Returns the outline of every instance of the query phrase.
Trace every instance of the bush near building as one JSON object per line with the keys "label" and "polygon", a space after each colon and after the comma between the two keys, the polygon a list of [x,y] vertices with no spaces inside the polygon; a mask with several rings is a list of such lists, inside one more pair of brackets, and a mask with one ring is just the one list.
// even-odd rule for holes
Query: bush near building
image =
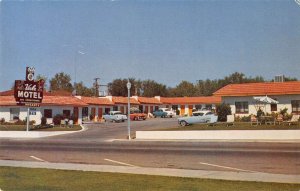
{"label": "bush near building", "polygon": [[218,117],[218,120],[222,122],[226,122],[227,120],[227,115],[231,115],[231,109],[230,105],[223,103],[218,105],[217,104],[216,109]]}

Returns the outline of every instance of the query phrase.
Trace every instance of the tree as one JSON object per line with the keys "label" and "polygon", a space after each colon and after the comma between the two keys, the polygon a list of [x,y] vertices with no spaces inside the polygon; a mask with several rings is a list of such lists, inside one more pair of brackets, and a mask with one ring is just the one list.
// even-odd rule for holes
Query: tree
{"label": "tree", "polygon": [[175,87],[176,88],[171,89],[170,94],[172,96],[179,97],[190,96],[188,97],[196,96],[197,90],[193,83],[191,83],[187,81],[182,81],[180,84]]}
{"label": "tree", "polygon": [[36,78],[36,81],[43,80],[44,80],[45,84],[44,82],[44,90],[48,89],[47,77],[40,74],[38,74]]}
{"label": "tree", "polygon": [[76,83],[74,89],[76,90],[76,94],[82,96],[93,96],[97,95],[95,93],[96,89],[94,88],[89,88],[85,86],[84,86],[83,82],[78,82],[80,83]]}
{"label": "tree", "polygon": [[[128,79],[116,79],[112,81],[114,82],[109,83],[108,86],[108,91],[110,95],[115,96],[122,96],[126,97],[128,96],[128,92],[127,87]],[[130,95],[137,95],[136,86],[136,82],[134,78],[129,78],[129,80],[131,84]]]}
{"label": "tree", "polygon": [[141,89],[140,94],[142,96],[148,97],[161,96],[166,96],[168,95],[168,91],[166,86],[162,84],[156,82],[152,80],[144,80],[146,81],[142,81],[141,85]]}
{"label": "tree", "polygon": [[55,74],[55,75],[50,81],[50,89],[51,91],[56,90],[64,90],[72,93],[73,87],[71,83],[71,79],[70,75],[66,74],[63,72]]}

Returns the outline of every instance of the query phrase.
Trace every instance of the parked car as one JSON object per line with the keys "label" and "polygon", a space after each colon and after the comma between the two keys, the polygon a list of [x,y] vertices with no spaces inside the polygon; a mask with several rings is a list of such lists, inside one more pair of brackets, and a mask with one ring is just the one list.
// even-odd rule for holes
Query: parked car
{"label": "parked car", "polygon": [[213,113],[210,111],[197,111],[192,113],[194,114],[191,116],[186,117],[182,117],[178,118],[178,123],[182,126],[186,126],[191,124],[200,123],[213,123],[217,122],[218,116],[217,116]]}
{"label": "parked car", "polygon": [[176,112],[171,109],[167,108],[160,108],[162,111],[167,113],[167,117],[173,118],[172,117],[176,116]]}
{"label": "parked car", "polygon": [[162,109],[159,109],[153,112],[153,114],[154,118],[159,117],[163,118],[167,117],[167,115],[168,113],[163,111]]}
{"label": "parked car", "polygon": [[131,110],[130,113],[130,120],[146,120],[147,116],[145,113],[140,112],[140,110]]}
{"label": "parked car", "polygon": [[123,114],[119,111],[110,111],[109,114],[105,114],[104,113],[103,118],[105,121],[118,122],[125,122],[123,121],[127,120],[127,116]]}

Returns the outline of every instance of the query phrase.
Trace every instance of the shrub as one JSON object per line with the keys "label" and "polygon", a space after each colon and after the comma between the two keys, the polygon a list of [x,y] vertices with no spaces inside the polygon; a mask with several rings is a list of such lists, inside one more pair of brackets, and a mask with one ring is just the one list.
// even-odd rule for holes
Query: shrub
{"label": "shrub", "polygon": [[41,120],[41,125],[46,125],[47,121],[47,118],[46,117],[42,117]]}
{"label": "shrub", "polygon": [[0,119],[0,124],[4,124],[5,123],[5,119],[3,118]]}
{"label": "shrub", "polygon": [[287,115],[287,110],[289,109],[285,108],[284,109],[280,109],[280,112],[279,113],[284,116]]}
{"label": "shrub", "polygon": [[95,118],[95,115],[91,114],[90,113],[89,119],[92,120]]}
{"label": "shrub", "polygon": [[16,125],[26,125],[26,120],[18,120],[13,123]]}
{"label": "shrub", "polygon": [[53,117],[53,121],[54,125],[60,125],[61,120],[65,119],[64,118],[63,115],[59,114],[58,114]]}
{"label": "shrub", "polygon": [[231,115],[231,108],[229,104],[222,103],[222,104],[216,106],[216,108],[219,122],[220,121],[227,121],[227,115]]}
{"label": "shrub", "polygon": [[258,118],[263,115],[264,115],[264,113],[261,109],[260,107],[259,110],[257,112],[257,118]]}
{"label": "shrub", "polygon": [[235,121],[238,122],[250,122],[251,116],[250,114],[249,116],[245,116],[241,117],[239,116],[235,117]]}

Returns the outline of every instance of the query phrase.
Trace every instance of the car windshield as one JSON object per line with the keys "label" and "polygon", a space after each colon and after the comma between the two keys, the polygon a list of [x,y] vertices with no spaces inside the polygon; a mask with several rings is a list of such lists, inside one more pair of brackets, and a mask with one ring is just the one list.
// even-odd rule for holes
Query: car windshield
{"label": "car windshield", "polygon": [[212,112],[208,112],[208,113],[205,114],[207,115],[212,115],[213,113]]}
{"label": "car windshield", "polygon": [[115,112],[114,115],[121,114],[123,113],[120,112]]}
{"label": "car windshield", "polygon": [[170,109],[165,109],[165,111],[170,111]]}
{"label": "car windshield", "polygon": [[197,113],[193,113],[193,116],[203,116],[203,113],[199,112],[195,112]]}

